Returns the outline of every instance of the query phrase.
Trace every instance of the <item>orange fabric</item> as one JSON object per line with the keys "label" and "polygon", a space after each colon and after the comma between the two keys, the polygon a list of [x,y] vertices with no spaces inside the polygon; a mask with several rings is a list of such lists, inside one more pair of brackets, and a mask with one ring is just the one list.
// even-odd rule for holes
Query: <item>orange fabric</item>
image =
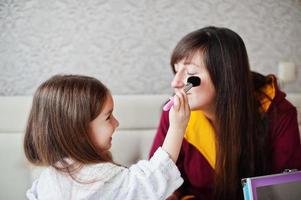
{"label": "orange fabric", "polygon": [[196,197],[193,195],[187,195],[183,197],[182,196],[181,200],[185,200],[194,199]]}
{"label": "orange fabric", "polygon": [[210,122],[203,113],[202,111],[192,111],[190,117],[190,119],[188,123],[184,137],[188,142],[198,149],[199,152],[203,154],[203,155],[207,160],[213,169],[214,168],[215,168],[216,155],[215,140],[215,135],[214,130]]}
{"label": "orange fabric", "polygon": [[261,90],[267,97],[263,98],[259,101],[261,101],[261,107],[263,112],[266,112],[267,111],[269,107],[272,102],[271,100],[273,100],[275,96],[276,92],[275,83],[276,85],[275,81],[276,81],[274,77],[272,76],[267,77],[272,79],[272,83],[270,84],[265,85]]}

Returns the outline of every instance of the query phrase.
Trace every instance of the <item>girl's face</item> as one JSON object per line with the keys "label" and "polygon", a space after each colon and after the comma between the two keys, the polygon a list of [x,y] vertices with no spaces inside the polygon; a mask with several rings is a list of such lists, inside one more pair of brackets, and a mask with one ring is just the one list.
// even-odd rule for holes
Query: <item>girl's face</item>
{"label": "girl's face", "polygon": [[193,76],[198,76],[201,80],[201,84],[198,86],[192,88],[187,92],[189,104],[191,110],[201,110],[209,112],[214,112],[215,106],[214,108],[215,103],[216,91],[206,67],[203,61],[203,53],[196,53],[192,58],[192,59],[188,61],[184,59],[174,65],[176,73],[173,80],[172,79],[171,85],[176,92],[181,89],[186,85],[188,77]]}
{"label": "girl's face", "polygon": [[91,121],[89,125],[90,129],[90,136],[93,143],[99,151],[100,152],[106,151],[109,150],[112,144],[111,142],[113,133],[115,130],[119,125],[119,123],[113,115],[113,109],[114,105],[113,100],[111,94],[108,94],[108,96],[103,108],[102,112],[92,121]]}

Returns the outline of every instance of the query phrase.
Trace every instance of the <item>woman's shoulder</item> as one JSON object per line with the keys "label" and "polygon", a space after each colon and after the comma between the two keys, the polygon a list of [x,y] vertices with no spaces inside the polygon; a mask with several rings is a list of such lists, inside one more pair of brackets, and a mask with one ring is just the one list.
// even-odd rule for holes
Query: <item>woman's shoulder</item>
{"label": "woman's shoulder", "polygon": [[287,112],[288,111],[293,110],[296,108],[287,100],[286,95],[286,93],[280,89],[277,78],[275,75],[269,74],[271,75],[263,76],[265,81],[261,81],[261,83],[257,85],[260,87],[257,90],[257,98],[259,98],[261,105],[266,112],[270,115],[275,113],[276,110],[278,114]]}
{"label": "woman's shoulder", "polygon": [[284,114],[288,112],[296,112],[296,107],[285,97],[287,96],[285,92],[284,92],[278,88],[277,88],[275,92],[275,96],[272,101],[271,105],[271,109],[270,110],[274,112],[278,113],[278,115]]}

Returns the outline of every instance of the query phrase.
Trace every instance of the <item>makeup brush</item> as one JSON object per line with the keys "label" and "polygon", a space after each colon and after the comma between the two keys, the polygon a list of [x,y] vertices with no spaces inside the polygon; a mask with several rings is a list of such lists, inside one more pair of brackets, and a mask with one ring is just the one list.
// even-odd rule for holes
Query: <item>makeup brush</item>
{"label": "makeup brush", "polygon": [[[184,88],[184,92],[186,93],[193,87],[199,86],[201,83],[201,79],[199,77],[195,76],[192,76],[187,79],[187,83]],[[173,106],[174,100],[173,102],[173,97],[164,105],[163,110],[166,111],[171,110],[169,109]]]}

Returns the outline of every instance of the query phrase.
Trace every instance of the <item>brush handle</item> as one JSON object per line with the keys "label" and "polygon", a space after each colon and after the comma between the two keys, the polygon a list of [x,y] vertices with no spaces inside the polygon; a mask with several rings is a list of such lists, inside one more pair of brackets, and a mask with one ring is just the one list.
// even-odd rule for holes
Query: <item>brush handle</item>
{"label": "brush handle", "polygon": [[[171,97],[169,101],[164,105],[163,110],[165,111],[169,111],[172,106],[173,106],[174,102],[173,98],[175,97]],[[193,87],[192,83],[189,83],[185,86],[184,91],[186,93]]]}
{"label": "brush handle", "polygon": [[165,111],[171,110],[169,109],[173,106],[174,102],[173,97],[169,99],[171,100],[167,101],[169,102],[165,104],[163,108],[164,112]]}

